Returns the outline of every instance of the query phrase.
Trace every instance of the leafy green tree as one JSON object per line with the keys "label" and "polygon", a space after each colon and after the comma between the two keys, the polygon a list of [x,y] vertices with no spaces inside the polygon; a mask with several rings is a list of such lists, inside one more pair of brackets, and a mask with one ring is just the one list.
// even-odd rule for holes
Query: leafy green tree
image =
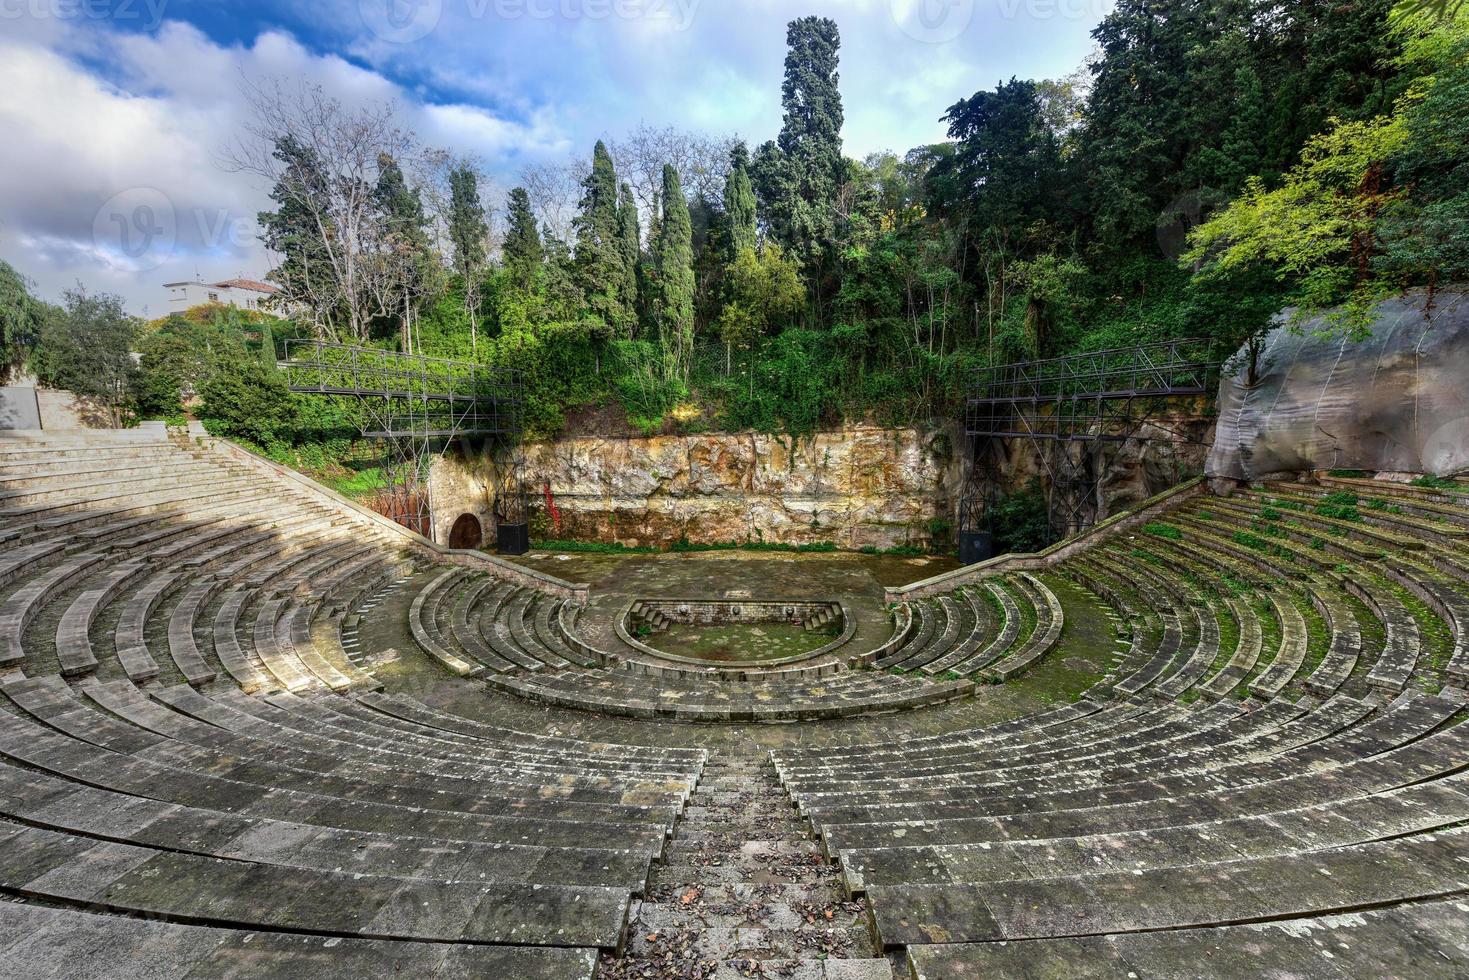
{"label": "leafy green tree", "polygon": [[692,230],[688,206],[677,171],[672,165],[665,165],[661,197],[662,213],[652,251],[653,274],[650,301],[650,315],[657,328],[660,344],[665,357],[667,377],[687,380],[693,347],[695,284],[693,266]]}
{"label": "leafy green tree", "polygon": [[808,268],[818,269],[834,238],[836,218],[834,204],[845,175],[841,133],[845,115],[839,89],[838,56],[841,35],[834,20],[808,16],[790,23],[783,89],[784,122],[778,140],[760,146],[752,165],[751,174],[765,223],[776,240]]}
{"label": "leafy green tree", "polygon": [[726,374],[734,350],[748,350],[777,327],[789,324],[799,312],[806,296],[798,265],[787,259],[777,243],[768,242],[761,251],[751,247],[743,248],[725,271],[725,303],[718,322],[719,336],[726,346]]}
{"label": "leafy green tree", "polygon": [[202,387],[200,393],[202,401],[198,413],[212,432],[223,436],[244,439],[263,447],[292,440],[297,420],[295,400],[280,373],[270,369],[255,359],[242,358],[225,362]]}
{"label": "leafy green tree", "polygon": [[136,374],[132,356],[132,347],[141,327],[140,321],[126,312],[120,296],[103,293],[90,293],[80,286],[64,293],[64,307],[61,315],[47,318],[43,325],[37,351],[37,374],[45,383],[96,399],[107,405],[113,426],[121,426],[123,408],[128,404]]}
{"label": "leafy green tree", "polygon": [[1469,23],[1469,8],[1458,9],[1459,25],[1439,24],[1412,45],[1415,55],[1421,51],[1429,58],[1421,84],[1422,98],[1406,102],[1402,111],[1408,135],[1405,147],[1389,161],[1389,171],[1395,185],[1412,191],[1388,204],[1377,227],[1382,253],[1376,260],[1376,271],[1389,281],[1403,285],[1424,284],[1432,288],[1442,284],[1469,281]]}
{"label": "leafy green tree", "polygon": [[24,362],[28,352],[38,341],[43,325],[49,314],[47,305],[32,296],[23,277],[7,262],[0,260],[0,382],[7,380],[10,371]]}
{"label": "leafy green tree", "polygon": [[1410,134],[1402,116],[1342,123],[1309,142],[1301,162],[1288,173],[1281,187],[1272,189],[1253,177],[1242,195],[1192,234],[1184,261],[1225,273],[1253,267],[1272,268],[1278,280],[1289,285],[1300,316],[1341,303],[1346,304],[1336,322],[1355,337],[1365,332],[1373,304],[1385,293],[1384,284],[1373,275],[1373,259],[1378,255],[1377,222],[1384,209],[1400,199],[1400,193],[1386,184],[1383,173],[1386,162],[1405,149]]}

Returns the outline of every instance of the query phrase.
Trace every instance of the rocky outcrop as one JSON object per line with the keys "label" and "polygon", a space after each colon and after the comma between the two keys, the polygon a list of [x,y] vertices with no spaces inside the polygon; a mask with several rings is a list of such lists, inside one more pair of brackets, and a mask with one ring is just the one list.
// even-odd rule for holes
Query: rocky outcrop
{"label": "rocky outcrop", "polygon": [[[617,438],[574,437],[526,445],[524,475],[531,498],[533,537],[609,541],[635,546],[666,546],[682,538],[701,543],[760,541],[787,543],[831,542],[843,548],[950,545],[965,474],[961,436],[947,429],[851,427],[798,438],[739,433]],[[1136,440],[1101,447],[1096,460],[1101,477],[1100,521],[1201,473],[1213,421],[1197,413],[1145,424]],[[436,540],[465,512],[481,518],[487,534],[493,536],[492,489],[500,484],[490,458],[479,454],[436,461],[432,485]],[[1047,466],[1026,439],[1010,440],[999,480],[1002,493],[1047,485]]]}
{"label": "rocky outcrop", "polygon": [[[959,476],[952,440],[944,431],[853,427],[802,438],[782,438],[749,432],[619,439],[576,438],[527,445],[525,475],[537,509],[538,535],[618,541],[630,545],[665,545],[682,538],[700,542],[761,540],[787,543],[832,542],[848,548],[924,545],[952,519]],[[557,530],[545,504],[547,488],[561,527]]]}
{"label": "rocky outcrop", "polygon": [[1469,470],[1469,296],[1461,292],[1439,292],[1430,307],[1420,290],[1379,304],[1369,337],[1358,342],[1324,330],[1328,325],[1319,317],[1293,327],[1283,323],[1268,334],[1256,385],[1247,385],[1244,368],[1223,379],[1220,392],[1218,437],[1208,461],[1209,476],[1249,481],[1276,474],[1328,469],[1454,474]]}

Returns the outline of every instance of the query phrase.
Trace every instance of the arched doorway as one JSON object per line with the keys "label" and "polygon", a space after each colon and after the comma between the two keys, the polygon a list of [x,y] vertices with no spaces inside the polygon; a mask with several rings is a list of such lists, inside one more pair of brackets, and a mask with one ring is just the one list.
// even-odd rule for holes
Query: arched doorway
{"label": "arched doorway", "polygon": [[456,550],[476,550],[482,547],[483,541],[483,532],[481,523],[475,515],[466,513],[460,516],[452,527],[449,538],[449,548]]}

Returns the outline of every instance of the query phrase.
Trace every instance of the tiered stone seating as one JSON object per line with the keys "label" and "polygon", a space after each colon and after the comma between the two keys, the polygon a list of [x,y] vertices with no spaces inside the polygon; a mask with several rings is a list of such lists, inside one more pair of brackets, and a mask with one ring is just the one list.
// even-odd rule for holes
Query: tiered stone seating
{"label": "tiered stone seating", "polygon": [[[670,718],[701,722],[813,720],[889,712],[947,701],[970,694],[974,683],[955,679],[898,678],[824,661],[769,669],[747,667],[728,672],[651,662],[630,648],[615,654],[599,650],[577,635],[577,610],[571,603],[510,583],[499,582],[458,569],[448,569],[432,578],[412,601],[409,623],[418,646],[434,660],[458,676],[483,677],[492,687],[537,703],[635,718]],[[910,627],[906,609],[896,619],[891,647],[907,637]],[[877,661],[877,653],[857,654],[857,660]],[[853,655],[844,651],[835,656],[841,661]]]}
{"label": "tiered stone seating", "polygon": [[[484,975],[525,977],[736,976],[892,980],[888,952],[915,977],[1065,975],[1463,975],[1469,971],[1469,694],[1469,490],[1333,478],[1190,497],[1042,568],[1044,557],[955,577],[939,595],[869,611],[857,662],[690,670],[614,646],[573,590],[492,562],[445,565],[435,550],[326,496],[207,445],[97,438],[0,441],[0,958],[16,975]],[[975,728],[964,703],[925,715],[886,738],[884,720],[782,730],[768,756],[713,749],[644,746],[680,743],[678,722],[804,721],[910,710],[986,692],[975,685],[1043,675],[1096,613],[1071,604],[1079,588],[1112,614],[1117,631],[1091,690],[1001,723]],[[339,628],[350,619],[352,648],[389,607],[424,654],[414,676],[486,699],[494,725],[384,685],[348,655]],[[503,722],[497,710],[549,721],[528,732]],[[839,733],[807,745],[804,731]]]}
{"label": "tiered stone seating", "polygon": [[[413,703],[365,698],[381,685],[345,657],[337,626],[356,606],[431,556],[401,533],[206,446],[97,437],[0,440],[0,799],[0,891],[17,904],[0,904],[0,945],[6,961],[48,976],[65,958],[72,976],[103,976],[127,968],[96,953],[161,956],[200,975],[483,971],[498,976],[591,977],[598,951],[622,947],[630,909],[694,787],[707,754],[697,750],[659,750],[493,729],[453,730]],[[526,638],[555,608],[510,587],[521,626],[504,636],[558,668],[566,663]]]}
{"label": "tiered stone seating", "polygon": [[1469,499],[1375,482],[1323,481],[1323,485],[1281,485],[1185,502],[1134,532],[1113,536],[1061,564],[1058,570],[1112,606],[1127,625],[1129,648],[1118,669],[1078,703],[1001,725],[891,743],[772,752],[782,783],[840,865],[849,894],[866,899],[882,946],[907,949],[915,977],[1042,975],[1082,957],[1090,975],[1369,974],[1395,962],[1397,975],[1460,975],[1469,966],[1464,895],[1469,892],[1469,730],[1463,681],[1448,669],[1464,643],[1456,608],[1469,594]]}
{"label": "tiered stone seating", "polygon": [[986,579],[947,595],[909,604],[918,627],[907,640],[877,662],[879,667],[902,671],[916,670],[927,676],[943,675],[962,677],[976,674],[988,682],[1000,682],[1017,676],[1046,656],[1059,641],[1065,622],[1064,610],[1052,590],[1035,575],[1021,573],[1001,578]]}

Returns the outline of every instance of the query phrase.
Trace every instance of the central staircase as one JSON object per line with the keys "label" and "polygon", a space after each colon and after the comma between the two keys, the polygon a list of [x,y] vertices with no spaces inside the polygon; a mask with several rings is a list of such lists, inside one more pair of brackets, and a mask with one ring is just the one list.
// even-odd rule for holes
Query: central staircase
{"label": "central staircase", "polygon": [[656,977],[726,980],[753,976],[787,980],[893,980],[891,964],[874,953],[865,901],[846,901],[839,869],[823,856],[820,846],[797,815],[768,757],[732,755],[711,756],[664,858],[653,866],[643,902],[634,903],[626,953],[622,958],[604,957],[598,970],[601,980]]}

